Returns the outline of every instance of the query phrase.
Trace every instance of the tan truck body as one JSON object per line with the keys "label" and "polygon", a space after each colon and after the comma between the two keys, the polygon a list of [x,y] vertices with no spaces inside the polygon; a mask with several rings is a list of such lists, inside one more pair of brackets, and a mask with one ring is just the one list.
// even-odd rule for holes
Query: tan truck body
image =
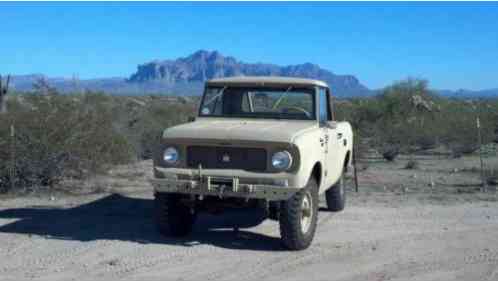
{"label": "tan truck body", "polygon": [[[353,133],[349,122],[331,120],[320,121],[318,117],[314,120],[257,119],[205,117],[198,117],[195,121],[165,129],[163,136],[163,148],[174,146],[179,152],[179,161],[174,167],[161,164],[159,155],[156,159],[154,168],[155,176],[151,181],[156,192],[180,193],[200,196],[207,195],[217,195],[221,197],[235,197],[274,200],[285,200],[304,187],[311,177],[316,177],[320,194],[324,192],[339,180],[343,173],[351,164],[353,149]],[[265,171],[250,171],[228,167],[221,169],[209,169],[201,167],[188,167],[186,163],[188,146],[214,146],[226,148],[261,148],[267,152],[267,160],[271,159],[272,153],[282,150],[289,151],[294,159],[291,168],[285,171],[273,171],[269,162]],[[315,88],[317,92],[321,89],[327,92],[329,112],[333,112],[330,91],[324,82],[306,79],[274,77],[242,77],[238,78],[225,78],[208,81],[206,86],[235,86],[239,87],[250,86],[294,86]],[[231,182],[230,187],[219,184],[220,178]]]}

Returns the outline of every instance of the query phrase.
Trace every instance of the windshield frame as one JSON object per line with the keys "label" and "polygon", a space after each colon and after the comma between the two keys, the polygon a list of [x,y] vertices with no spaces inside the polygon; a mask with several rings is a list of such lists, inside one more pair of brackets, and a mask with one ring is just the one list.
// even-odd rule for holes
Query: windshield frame
{"label": "windshield frame", "polygon": [[[317,112],[317,89],[315,86],[303,87],[302,85],[295,87],[291,85],[275,87],[273,86],[263,86],[259,85],[249,86],[212,86],[206,85],[199,105],[198,112],[198,117],[203,118],[231,118],[238,119],[242,118],[257,119],[268,119],[285,120],[308,121],[318,121]],[[288,92],[299,90],[307,93],[312,96],[312,118],[306,119],[291,118],[284,115],[276,116],[266,116],[257,114],[253,115],[248,114],[246,115],[215,115],[209,114],[207,115],[202,113],[203,105],[205,101],[208,89],[221,90],[220,94],[222,94],[225,90],[231,88],[237,88],[248,89],[248,91],[254,90],[261,91],[270,91],[272,90],[285,92],[284,95]],[[269,115],[275,115],[270,113]]]}

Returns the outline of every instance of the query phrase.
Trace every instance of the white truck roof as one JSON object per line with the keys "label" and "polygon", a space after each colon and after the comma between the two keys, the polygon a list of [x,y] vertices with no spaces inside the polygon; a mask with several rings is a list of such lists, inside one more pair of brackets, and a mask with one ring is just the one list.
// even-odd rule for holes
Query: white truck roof
{"label": "white truck roof", "polygon": [[206,84],[209,86],[275,86],[298,86],[296,87],[317,86],[329,88],[325,82],[319,80],[302,78],[292,77],[266,76],[237,76],[233,77],[228,77],[212,79],[207,81]]}

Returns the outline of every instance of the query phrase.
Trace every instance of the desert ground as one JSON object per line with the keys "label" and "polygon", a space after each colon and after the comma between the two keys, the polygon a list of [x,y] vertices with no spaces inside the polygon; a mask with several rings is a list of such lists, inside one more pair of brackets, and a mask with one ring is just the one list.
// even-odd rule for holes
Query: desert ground
{"label": "desert ground", "polygon": [[[130,280],[325,280],[389,280],[393,279],[414,280],[498,280],[498,196],[493,186],[485,193],[479,192],[478,158],[474,156],[452,159],[445,156],[420,155],[415,157],[419,163],[419,169],[404,169],[408,157],[402,156],[395,162],[389,163],[377,158],[368,159],[359,165],[359,191],[355,193],[349,180],[347,207],[343,212],[333,213],[326,211],[322,200],[317,233],[310,249],[298,252],[285,251],[279,244],[278,222],[268,220],[257,226],[233,231],[233,222],[244,221],[244,214],[234,213],[218,216],[203,215],[198,220],[193,234],[183,239],[165,239],[156,232],[152,215],[153,204],[151,187],[147,184],[151,163],[144,162],[131,166],[116,167],[106,176],[97,177],[74,192],[65,191],[63,187],[30,193],[26,196],[8,195],[0,197],[0,279],[79,280],[125,279]],[[498,157],[486,157],[486,165],[497,165]],[[80,184],[68,181],[64,185],[69,188]]]}

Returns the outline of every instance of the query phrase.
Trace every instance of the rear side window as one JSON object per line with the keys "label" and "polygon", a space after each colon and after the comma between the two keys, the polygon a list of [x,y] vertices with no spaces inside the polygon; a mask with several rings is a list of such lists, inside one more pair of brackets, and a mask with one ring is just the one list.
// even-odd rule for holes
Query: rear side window
{"label": "rear side window", "polygon": [[320,87],[319,92],[319,122],[321,123],[325,123],[331,120],[331,115],[328,107],[329,103],[327,94],[326,89]]}

